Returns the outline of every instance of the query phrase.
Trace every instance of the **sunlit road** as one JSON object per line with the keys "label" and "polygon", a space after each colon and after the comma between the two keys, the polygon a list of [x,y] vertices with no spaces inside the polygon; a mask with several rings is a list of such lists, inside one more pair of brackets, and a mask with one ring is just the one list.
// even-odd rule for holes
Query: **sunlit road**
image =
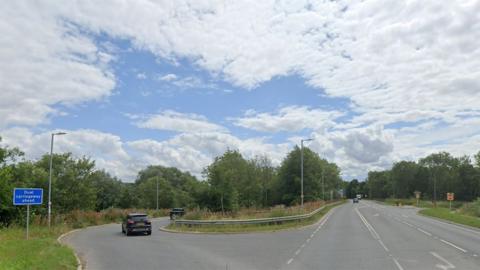
{"label": "sunlit road", "polygon": [[480,232],[416,215],[416,209],[386,206],[369,201],[362,201],[358,204],[348,203],[337,208],[316,224],[302,229],[267,233],[234,234],[220,235],[196,234],[178,234],[159,231],[158,227],[168,224],[167,218],[154,222],[154,230],[151,236],[140,236],[126,237],[120,233],[120,225],[110,225],[90,228],[69,235],[66,240],[80,255],[86,263],[87,269],[243,269],[323,269],[327,270],[340,269],[400,270],[415,269],[480,269]]}

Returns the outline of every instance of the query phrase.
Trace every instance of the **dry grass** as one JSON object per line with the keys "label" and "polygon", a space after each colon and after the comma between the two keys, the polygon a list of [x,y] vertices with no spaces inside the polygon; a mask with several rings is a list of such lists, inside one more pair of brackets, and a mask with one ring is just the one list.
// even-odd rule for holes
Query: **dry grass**
{"label": "dry grass", "polygon": [[208,210],[198,209],[194,209],[188,212],[181,218],[188,220],[214,220],[237,219],[250,219],[263,218],[278,217],[296,215],[305,214],[309,213],[325,204],[325,201],[318,201],[312,202],[305,203],[303,209],[299,205],[288,207],[282,205],[278,205],[274,207],[261,209],[251,208],[243,208],[238,211],[234,212],[227,212],[222,214],[222,212],[212,212]]}

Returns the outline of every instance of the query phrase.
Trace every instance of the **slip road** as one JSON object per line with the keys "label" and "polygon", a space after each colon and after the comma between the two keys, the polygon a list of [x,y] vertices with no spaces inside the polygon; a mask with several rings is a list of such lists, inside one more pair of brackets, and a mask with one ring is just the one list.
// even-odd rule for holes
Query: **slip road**
{"label": "slip road", "polygon": [[386,206],[370,201],[362,201],[358,204],[350,203],[337,207],[316,224],[303,228],[270,233],[226,234],[221,235],[201,234],[183,234],[162,232],[157,229],[169,223],[168,219],[161,219],[153,222],[153,232],[151,236],[137,236],[127,237],[121,234],[119,225],[109,225],[85,229],[69,235],[65,241],[72,246],[86,263],[86,269],[97,270],[108,269],[204,269],[208,270],[293,269],[346,269],[391,270],[457,269],[476,270],[480,269],[480,231],[446,223],[418,215],[417,209]]}

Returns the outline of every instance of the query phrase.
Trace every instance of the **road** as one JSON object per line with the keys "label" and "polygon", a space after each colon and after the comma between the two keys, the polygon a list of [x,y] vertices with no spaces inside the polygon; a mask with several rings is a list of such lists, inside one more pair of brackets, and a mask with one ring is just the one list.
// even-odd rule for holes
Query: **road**
{"label": "road", "polygon": [[139,236],[127,237],[121,234],[120,225],[116,224],[90,228],[73,233],[66,237],[65,241],[77,251],[81,258],[87,262],[86,268],[92,270],[115,269],[187,269],[230,270],[279,269],[283,270],[304,269],[346,270],[355,269],[382,270],[438,269],[442,270],[457,269],[476,270],[480,269],[480,231],[469,229],[420,216],[415,208],[401,208],[383,205],[370,201],[362,201],[358,204],[350,203],[337,207],[316,224],[300,229],[266,233],[232,234],[181,234],[159,231],[158,228],[169,223],[167,219],[153,221],[154,230],[151,236]]}

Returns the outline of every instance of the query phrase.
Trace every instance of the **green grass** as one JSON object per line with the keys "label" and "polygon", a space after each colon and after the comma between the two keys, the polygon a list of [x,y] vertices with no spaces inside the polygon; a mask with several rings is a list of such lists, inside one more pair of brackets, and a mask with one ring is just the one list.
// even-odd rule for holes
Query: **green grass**
{"label": "green grass", "polygon": [[419,213],[424,215],[438,218],[443,219],[457,223],[466,225],[474,227],[480,228],[480,218],[475,216],[465,215],[461,214],[456,211],[451,211],[447,208],[427,208],[429,209],[424,209],[419,212]]}
{"label": "green grass", "polygon": [[25,240],[25,228],[21,228],[17,227],[5,229],[0,229],[0,269],[9,269],[13,270],[20,269],[44,270],[77,269],[77,262],[73,252],[71,249],[58,243],[56,239],[61,234],[72,229],[62,226],[53,227],[51,231],[44,227],[34,226],[30,228],[29,240]]}
{"label": "green grass", "polygon": [[[409,205],[412,206],[416,206],[416,199],[412,198],[406,199],[397,199],[389,198],[384,200],[381,202],[387,203],[385,204],[396,206],[401,204],[403,206]],[[418,207],[423,208],[433,208],[434,206],[432,201],[420,200],[419,203]],[[462,207],[465,202],[459,201],[453,201],[452,204],[452,209],[456,209]],[[437,201],[437,207],[444,208],[449,208],[449,202],[447,201]]]}
{"label": "green grass", "polygon": [[336,206],[345,203],[345,201],[341,201],[328,205],[318,213],[310,218],[305,220],[300,221],[296,221],[286,222],[279,224],[273,224],[231,225],[209,225],[195,226],[177,225],[171,224],[166,227],[167,229],[185,232],[193,232],[216,233],[229,233],[252,232],[256,232],[275,231],[306,226],[310,225],[315,223],[331,209]]}

